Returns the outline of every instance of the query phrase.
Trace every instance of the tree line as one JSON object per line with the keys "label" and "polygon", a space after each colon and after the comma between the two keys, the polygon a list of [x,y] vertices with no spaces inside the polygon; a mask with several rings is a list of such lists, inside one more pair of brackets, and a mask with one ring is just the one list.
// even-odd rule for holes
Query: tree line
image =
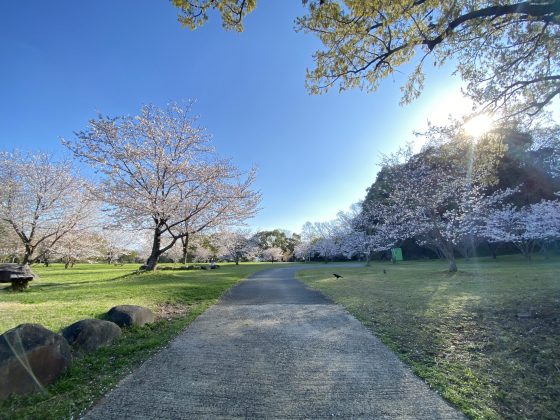
{"label": "tree line", "polygon": [[353,207],[351,211],[339,213],[337,219],[331,222],[306,224],[302,232],[302,242],[296,249],[296,256],[301,259],[311,259],[318,256],[326,260],[337,258],[359,258],[368,260],[395,247],[402,247],[406,257],[419,257],[436,256],[447,260],[451,273],[457,270],[456,255],[471,257],[485,245],[495,258],[496,245],[513,247],[529,259],[536,248],[545,253],[560,240],[560,135],[558,126],[528,130],[497,128],[477,139],[465,133],[461,124],[457,123],[442,127],[431,127],[423,136],[425,143],[420,152],[414,153],[410,145],[383,159],[382,167],[363,201]]}

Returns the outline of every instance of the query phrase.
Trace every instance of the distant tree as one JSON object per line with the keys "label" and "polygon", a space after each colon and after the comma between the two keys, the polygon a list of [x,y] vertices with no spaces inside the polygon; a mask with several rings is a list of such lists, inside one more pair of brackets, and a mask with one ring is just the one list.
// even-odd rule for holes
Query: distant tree
{"label": "distant tree", "polygon": [[136,236],[136,232],[128,230],[120,229],[114,226],[106,226],[101,229],[100,234],[100,245],[103,254],[106,259],[107,264],[114,264],[119,261],[120,257],[130,252],[130,248],[137,242],[135,236]]}
{"label": "distant tree", "polygon": [[146,269],[154,271],[161,255],[173,247],[175,243],[191,233],[185,226],[190,221],[212,213],[217,220],[223,215],[237,215],[240,219],[252,216],[256,211],[261,196],[251,188],[255,178],[253,170],[244,176],[228,161],[217,157],[204,130],[195,125],[196,119],[190,116],[190,106],[182,107],[177,104],[169,104],[167,108],[161,109],[150,105],[144,106],[139,116],[114,118],[101,117],[90,121],[89,129],[76,133],[75,141],[63,141],[75,155],[90,165],[103,176],[98,193],[100,198],[109,205],[119,223],[151,231],[151,250],[146,262]]}
{"label": "distant tree", "polygon": [[560,202],[556,200],[554,201],[544,201],[523,207],[518,209],[511,205],[488,214],[486,226],[486,233],[487,237],[490,242],[498,242],[511,243],[516,246],[525,257],[530,260],[535,247],[539,245],[545,250],[548,244],[556,240],[560,239]]}
{"label": "distant tree", "polygon": [[192,249],[191,253],[193,257],[193,261],[200,262],[208,262],[216,258],[219,253],[219,249],[216,238],[212,236],[208,235],[197,235],[192,241]]}
{"label": "distant tree", "polygon": [[309,231],[305,233],[312,238],[311,243],[315,254],[321,257],[325,263],[333,259],[336,255],[341,254],[340,243],[341,230],[339,227],[337,219],[325,222],[316,222],[306,226]]}
{"label": "distant tree", "polygon": [[279,229],[273,229],[275,230],[260,231],[255,234],[253,239],[258,247],[262,252],[270,248],[278,248],[282,250],[283,254],[283,259],[287,261],[292,258],[295,247],[301,239],[297,234],[291,234],[287,231]]}
{"label": "distant tree", "polygon": [[354,231],[353,240],[349,245],[354,252],[365,257],[366,261],[366,265],[369,265],[374,253],[386,251],[396,245],[404,239],[411,236],[409,231],[407,225],[400,223],[399,214],[394,214],[387,210],[391,208],[386,206],[386,201],[382,204],[371,199],[363,203],[360,213],[356,215],[352,221],[352,226]]}
{"label": "distant tree", "polygon": [[292,233],[291,236],[287,236],[286,253],[286,257],[288,261],[291,261],[294,257],[295,252],[295,248],[301,243],[301,237],[300,235],[296,233]]}
{"label": "distant tree", "polygon": [[73,174],[76,172],[69,161],[56,162],[49,154],[27,154],[0,152],[0,161],[0,220],[10,227],[17,236],[23,250],[22,264],[31,263],[42,257],[36,253],[40,250],[47,251],[57,244],[63,237],[88,222],[96,207],[89,193],[90,186],[82,179]]}
{"label": "distant tree", "polygon": [[217,238],[220,258],[233,260],[237,266],[242,259],[250,259],[258,252],[256,246],[251,239],[252,236],[249,231],[232,231],[222,230],[215,235]]}
{"label": "distant tree", "polygon": [[324,262],[326,263],[333,259],[333,257],[340,253],[339,245],[336,241],[334,237],[330,236],[326,236],[319,239],[312,245],[316,253],[323,258]]}
{"label": "distant tree", "polygon": [[541,202],[531,204],[529,208],[529,218],[528,223],[531,227],[532,232],[537,236],[540,248],[546,256],[548,256],[547,251],[550,245],[556,241],[560,240],[560,200],[542,200]]}
{"label": "distant tree", "polygon": [[265,261],[269,261],[273,263],[275,262],[282,261],[284,253],[284,252],[281,248],[277,247],[272,247],[270,248],[264,249],[261,253],[262,257]]}
{"label": "distant tree", "polygon": [[260,231],[255,234],[255,238],[261,248],[261,249],[265,249],[275,247],[280,248],[284,251],[288,250],[287,249],[287,241],[288,243],[286,232],[279,229],[273,229],[275,230]]}
{"label": "distant tree", "polygon": [[297,260],[310,261],[311,259],[314,255],[315,251],[312,244],[310,242],[304,241],[306,242],[301,242],[295,247],[294,252],[294,256]]}
{"label": "distant tree", "polygon": [[98,234],[94,232],[86,230],[74,230],[63,237],[55,244],[51,252],[51,257],[59,260],[64,263],[65,269],[72,268],[75,263],[100,259],[104,257],[102,246],[102,237]]}
{"label": "distant tree", "polygon": [[[419,96],[424,84],[424,65],[430,62],[437,67],[453,58],[457,64],[457,71],[467,83],[466,93],[478,104],[491,109],[502,109],[508,115],[535,115],[550,104],[560,94],[560,0],[526,1],[424,1],[398,0],[385,2],[332,0],[302,0],[309,12],[296,20],[296,30],[316,34],[324,48],[314,53],[315,67],[307,73],[308,89],[313,93],[321,93],[336,85],[342,90],[356,87],[374,92],[383,79],[393,74],[406,64],[413,64],[414,68],[403,88],[403,102],[408,102]],[[181,11],[179,20],[191,29],[206,23],[210,10],[216,10],[221,14],[224,27],[239,31],[243,30],[243,18],[255,8],[256,0],[172,0]]]}

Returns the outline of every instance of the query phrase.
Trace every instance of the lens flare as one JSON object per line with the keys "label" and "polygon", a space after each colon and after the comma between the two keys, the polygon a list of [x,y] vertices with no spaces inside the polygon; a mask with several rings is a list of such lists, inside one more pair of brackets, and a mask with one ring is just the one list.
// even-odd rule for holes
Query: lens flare
{"label": "lens flare", "polygon": [[494,121],[489,115],[485,114],[481,114],[468,119],[463,126],[466,133],[471,136],[477,138],[483,135],[492,129]]}

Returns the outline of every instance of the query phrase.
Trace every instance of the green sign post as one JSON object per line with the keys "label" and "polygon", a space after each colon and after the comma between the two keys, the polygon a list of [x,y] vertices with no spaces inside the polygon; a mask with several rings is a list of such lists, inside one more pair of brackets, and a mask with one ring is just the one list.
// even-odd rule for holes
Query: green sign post
{"label": "green sign post", "polygon": [[396,262],[399,261],[403,261],[402,249],[400,248],[392,248],[391,251],[392,260]]}

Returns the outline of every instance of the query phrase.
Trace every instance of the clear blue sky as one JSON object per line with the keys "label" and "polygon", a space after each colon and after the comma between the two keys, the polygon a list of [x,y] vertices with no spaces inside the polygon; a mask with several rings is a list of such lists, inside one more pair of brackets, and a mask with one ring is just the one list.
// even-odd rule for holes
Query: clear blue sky
{"label": "clear blue sky", "polygon": [[427,91],[420,100],[406,107],[398,107],[402,74],[384,82],[378,92],[372,94],[356,91],[339,94],[336,90],[321,96],[309,96],[304,87],[305,68],[312,66],[311,55],[318,45],[314,36],[293,32],[293,19],[302,13],[301,0],[283,1],[260,0],[255,12],[248,16],[244,33],[225,32],[217,19],[193,33],[176,21],[177,12],[167,0],[104,0],[84,2],[65,0],[47,1],[0,1],[0,148],[51,151],[57,154],[66,153],[59,140],[85,128],[88,120],[99,112],[112,116],[137,113],[142,104],[151,103],[163,106],[166,102],[196,99],[195,111],[214,138],[214,144],[222,155],[231,157],[239,167],[248,168],[254,164],[259,167],[257,187],[263,194],[262,212],[249,223],[253,229],[285,228],[297,232],[305,221],[324,221],[364,197],[366,188],[374,181],[380,154],[394,151],[412,137],[412,131],[423,127],[427,118],[437,118],[454,104],[449,95],[458,90],[458,81],[449,76],[449,69],[434,71],[427,80]]}

